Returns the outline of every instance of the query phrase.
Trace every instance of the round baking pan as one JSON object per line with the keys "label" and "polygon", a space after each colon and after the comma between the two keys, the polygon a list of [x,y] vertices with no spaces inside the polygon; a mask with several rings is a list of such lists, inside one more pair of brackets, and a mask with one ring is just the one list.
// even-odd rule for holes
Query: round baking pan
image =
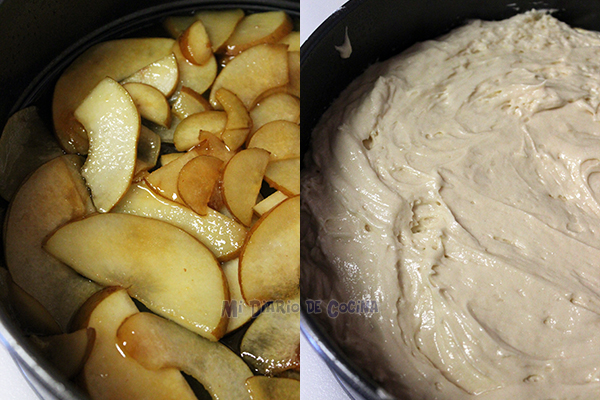
{"label": "round baking pan", "polygon": [[[103,41],[125,37],[146,36],[156,30],[163,18],[169,15],[185,15],[197,10],[212,10],[240,8],[249,13],[276,10],[286,11],[297,23],[299,19],[299,2],[282,0],[185,0],[179,1],[157,0],[134,0],[126,2],[112,0],[93,2],[70,0],[40,2],[19,0],[0,1],[0,33],[4,34],[0,46],[3,56],[0,62],[0,87],[4,96],[0,101],[0,128],[12,113],[34,104],[40,108],[42,115],[49,115],[50,101],[54,85],[63,70],[80,54],[92,45]],[[42,399],[84,399],[88,398],[76,386],[62,377],[29,343],[15,321],[0,306],[0,340],[7,348],[28,381]]]}
{"label": "round baking pan", "polygon": [[[440,36],[472,19],[499,20],[533,9],[550,9],[555,17],[575,27],[600,31],[600,1],[558,0],[527,1],[511,0],[442,0],[434,1],[412,0],[351,0],[332,15],[303,43],[301,50],[301,109],[301,149],[303,158],[309,148],[312,130],[325,111],[344,89],[369,66],[399,53],[415,43]],[[311,292],[312,283],[301,279],[302,307],[302,329],[311,344],[322,357],[353,398],[371,400],[393,398],[354,360],[349,359],[343,350],[329,334],[327,319],[308,312],[305,300],[321,300]],[[343,58],[336,48],[344,42],[347,31],[352,50],[349,58]],[[327,271],[327,265],[318,267]],[[312,276],[309,272],[302,276]],[[303,265],[303,269],[311,266]]]}

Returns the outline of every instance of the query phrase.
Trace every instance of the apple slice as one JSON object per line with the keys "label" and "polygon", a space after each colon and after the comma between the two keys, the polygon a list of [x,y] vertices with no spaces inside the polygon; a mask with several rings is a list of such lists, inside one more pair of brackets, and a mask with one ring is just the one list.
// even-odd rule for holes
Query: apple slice
{"label": "apple slice", "polygon": [[69,153],[88,154],[88,141],[86,131],[75,118],[73,114],[75,110],[97,84],[107,76],[120,81],[142,68],[154,62],[171,54],[175,40],[164,38],[145,38],[143,39],[124,39],[104,42],[94,46],[83,53],[63,72],[55,87],[52,105],[52,112],[55,132],[62,148]]}
{"label": "apple slice", "polygon": [[284,11],[273,11],[267,12],[251,14],[247,16],[238,23],[234,31],[230,37],[226,42],[226,54],[231,55],[236,55],[256,45],[266,43],[276,43],[290,33],[293,28],[293,24],[289,16]]}
{"label": "apple slice", "polygon": [[264,179],[269,185],[277,190],[281,191],[290,197],[300,194],[300,158],[294,158],[292,159],[288,159],[270,162],[265,173]]}
{"label": "apple slice", "polygon": [[133,215],[109,213],[95,215],[67,224],[51,235],[44,246],[45,250],[72,267],[81,274],[105,286],[125,286],[129,294],[140,301],[152,310],[211,340],[218,340],[225,332],[228,320],[221,315],[222,303],[230,299],[226,280],[216,259],[210,250],[192,236],[171,224],[157,220]]}
{"label": "apple slice", "polygon": [[139,177],[141,172],[150,170],[156,165],[160,152],[161,144],[160,137],[150,129],[143,126],[141,126],[140,135],[137,147],[137,157],[134,176]]}
{"label": "apple slice", "polygon": [[174,144],[178,151],[185,151],[200,143],[199,137],[202,130],[220,136],[225,128],[227,121],[227,114],[222,111],[205,111],[191,115],[185,119],[180,123],[175,131],[173,138]]}
{"label": "apple slice", "polygon": [[188,61],[196,65],[202,65],[208,61],[213,54],[210,39],[202,21],[197,20],[189,28],[188,27],[178,39],[181,51]]}
{"label": "apple slice", "polygon": [[[299,242],[300,238],[300,205],[299,196],[294,196],[284,201],[260,218],[254,225],[250,231],[240,255],[240,280],[243,296],[247,303],[258,300],[262,302],[289,298],[297,294],[299,290],[300,256]],[[267,280],[263,277],[271,277]]]}
{"label": "apple slice", "polygon": [[224,143],[233,151],[235,151],[244,144],[252,126],[252,120],[249,115],[247,109],[237,96],[225,88],[221,88],[216,93],[216,98],[227,114],[227,120],[224,131],[221,136]]}
{"label": "apple slice", "polygon": [[213,399],[242,400],[251,400],[244,383],[252,374],[249,368],[236,354],[223,344],[209,341],[169,321],[149,313],[139,313],[128,317],[118,330],[118,344],[123,348],[125,353],[136,360],[147,369],[155,371],[165,368],[176,368],[190,375],[200,382],[210,394]]}
{"label": "apple slice", "polygon": [[43,357],[56,367],[60,373],[69,379],[73,378],[81,371],[91,352],[94,345],[96,335],[94,328],[83,328],[71,333],[61,334],[46,337],[32,336],[29,338],[40,351]]}
{"label": "apple slice", "polygon": [[145,368],[131,357],[126,357],[117,340],[117,330],[128,317],[138,313],[137,308],[124,289],[115,287],[110,287],[96,294],[85,304],[77,318],[79,327],[84,328],[93,328],[96,333],[95,343],[83,369],[81,376],[83,385],[93,400],[101,400],[119,399],[126,400],[151,399],[171,399],[196,400],[195,395],[179,371],[172,368],[168,368],[157,371],[151,371]]}
{"label": "apple slice", "polygon": [[208,156],[198,156],[187,162],[180,172],[178,178],[177,185],[178,191],[183,201],[194,211],[200,215],[206,215],[208,211],[208,204],[215,187],[221,177],[221,172],[224,162],[216,157]]}
{"label": "apple slice", "polygon": [[42,165],[28,178],[16,193],[7,212],[4,234],[4,244],[6,264],[15,283],[40,302],[59,324],[62,330],[66,331],[70,320],[79,307],[95,292],[99,289],[97,285],[82,277],[70,268],[43,251],[42,243],[46,236],[60,226],[74,219],[82,217],[95,211],[84,182],[78,171],[82,163],[81,157],[70,155],[56,158]]}
{"label": "apple slice", "polygon": [[189,233],[211,250],[214,255],[221,261],[228,260],[237,257],[246,237],[246,229],[231,218],[209,208],[206,216],[201,216],[184,206],[162,198],[154,192],[143,183],[139,183],[131,186],[129,191],[119,204],[114,208],[114,212],[131,214],[165,221]]}
{"label": "apple slice", "polygon": [[172,95],[176,89],[179,81],[179,69],[175,55],[172,53],[163,58],[144,67],[122,81],[121,83],[139,83],[146,84],[155,88],[161,92],[166,98]]}
{"label": "apple slice", "polygon": [[280,120],[289,121],[298,124],[300,123],[300,103],[299,99],[287,93],[279,92],[281,93],[275,93],[261,100],[250,112],[253,124],[251,134],[255,132],[265,124],[273,121]]}
{"label": "apple slice", "polygon": [[145,178],[146,183],[156,192],[165,198],[179,203],[185,206],[185,202],[180,197],[177,186],[178,179],[181,169],[192,159],[200,155],[196,149],[193,149],[167,164],[153,171],[150,175]]}
{"label": "apple slice", "polygon": [[300,50],[300,32],[298,31],[292,31],[278,42],[280,44],[284,44],[288,45],[288,51],[295,51],[299,52]]}
{"label": "apple slice", "polygon": [[253,376],[246,381],[247,388],[250,393],[253,400],[300,400],[300,383],[298,380],[287,378],[273,378],[262,376]]}
{"label": "apple slice", "polygon": [[194,16],[203,23],[205,27],[211,42],[213,53],[222,52],[224,49],[225,42],[229,39],[239,22],[244,18],[245,14],[241,9],[233,9],[229,10],[209,11],[200,11]]}
{"label": "apple slice", "polygon": [[288,198],[287,195],[280,191],[276,191],[255,205],[253,208],[256,214],[260,216],[264,215],[266,213]]}
{"label": "apple slice", "polygon": [[214,55],[211,55],[207,61],[202,65],[195,65],[188,60],[181,51],[179,44],[175,43],[172,50],[177,60],[180,75],[179,77],[181,85],[188,87],[192,90],[200,94],[202,94],[209,89],[215,80],[217,73],[217,63]]}
{"label": "apple slice", "polygon": [[280,120],[267,123],[254,133],[248,144],[248,148],[261,148],[269,152],[271,161],[283,160],[291,158],[296,158],[300,157],[300,128],[298,124],[287,121]]}
{"label": "apple slice", "polygon": [[242,296],[239,281],[239,259],[238,258],[222,263],[222,268],[227,279],[230,292],[230,301],[229,306],[225,311],[228,317],[228,322],[227,333],[232,332],[248,322],[252,317],[254,312],[257,312],[261,307],[257,304],[253,306],[246,303]]}
{"label": "apple slice", "polygon": [[212,110],[212,107],[206,99],[194,91],[187,87],[183,86],[180,91],[175,101],[172,106],[172,113],[183,120],[189,116],[200,112]]}
{"label": "apple slice", "polygon": [[261,149],[247,149],[241,151],[234,155],[226,166],[223,173],[223,195],[226,205],[229,210],[240,222],[246,226],[250,226],[252,221],[253,212],[253,208],[260,190],[265,170],[269,161],[269,153]]}
{"label": "apple slice", "polygon": [[299,296],[286,302],[277,301],[268,305],[252,323],[245,333],[240,346],[240,351],[243,359],[257,371],[263,375],[274,376],[286,370],[293,369],[299,370],[300,366],[299,354],[300,350],[300,327]]}
{"label": "apple slice", "polygon": [[9,202],[23,181],[40,166],[50,160],[63,154],[54,137],[46,127],[39,115],[37,107],[32,106],[17,112],[10,117],[5,125],[0,138],[0,195]]}
{"label": "apple slice", "polygon": [[130,82],[122,85],[128,92],[135,104],[141,117],[163,127],[168,128],[171,122],[171,110],[168,102],[164,95],[157,89],[147,84]]}
{"label": "apple slice", "polygon": [[119,200],[127,190],[131,182],[135,166],[137,150],[137,143],[141,127],[140,116],[134,103],[127,91],[117,81],[107,77],[98,84],[75,111],[74,115],[86,129],[89,137],[89,154],[82,169],[82,175],[91,191],[94,204],[99,212],[108,212]]}
{"label": "apple slice", "polygon": [[289,51],[288,54],[289,78],[289,84],[288,82],[287,92],[292,95],[296,97],[300,98],[300,75],[301,77],[300,68],[300,51]]}
{"label": "apple slice", "polygon": [[252,109],[260,95],[270,89],[287,85],[289,81],[288,54],[286,45],[272,44],[262,44],[250,48],[237,56],[226,65],[215,80],[212,86],[209,100],[215,109],[222,109],[216,98],[216,92],[223,87],[235,94],[243,103],[247,109]]}

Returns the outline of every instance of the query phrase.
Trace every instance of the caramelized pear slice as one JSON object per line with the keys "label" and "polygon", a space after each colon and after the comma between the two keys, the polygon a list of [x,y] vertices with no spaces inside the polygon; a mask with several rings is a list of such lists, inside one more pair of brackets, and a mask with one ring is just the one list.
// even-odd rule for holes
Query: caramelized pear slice
{"label": "caramelized pear slice", "polygon": [[206,215],[208,211],[208,204],[216,185],[221,177],[221,173],[223,161],[215,157],[202,155],[192,159],[186,163],[179,173],[177,184],[178,191],[181,197],[188,206],[194,211],[200,215]]}
{"label": "caramelized pear slice", "polygon": [[288,159],[270,162],[265,173],[265,181],[272,187],[284,193],[288,196],[292,196],[300,194],[300,158],[291,158],[293,159]]}
{"label": "caramelized pear slice", "polygon": [[280,120],[267,123],[254,133],[248,144],[248,148],[261,148],[269,152],[271,161],[281,160],[300,157],[300,128],[298,124],[287,121]]}
{"label": "caramelized pear slice", "polygon": [[121,83],[139,83],[146,84],[155,88],[161,92],[166,98],[172,95],[176,89],[179,81],[179,69],[175,55],[172,53],[167,56],[157,61],[146,66],[122,81]]}
{"label": "caramelized pear slice", "polygon": [[121,286],[127,288],[128,293],[154,311],[211,340],[218,340],[225,332],[228,323],[221,313],[223,302],[230,300],[226,279],[214,255],[203,245],[192,236],[171,224],[158,220],[125,214],[108,213],[94,215],[65,225],[51,235],[44,246],[45,250],[83,275],[105,286]]}
{"label": "caramelized pear slice", "polygon": [[267,12],[251,14],[242,19],[226,43],[226,53],[229,55],[236,55],[254,46],[264,43],[276,43],[290,33],[293,28],[293,24],[289,16],[284,11],[272,11]]}
{"label": "caramelized pear slice", "polygon": [[160,370],[164,368],[176,368],[190,375],[200,382],[211,395],[213,399],[242,400],[251,400],[244,384],[247,379],[253,375],[250,369],[236,354],[223,344],[209,341],[171,322],[150,313],[140,313],[131,316],[122,324],[118,331],[118,343],[127,355],[133,358],[146,368],[150,370]]}
{"label": "caramelized pear slice", "polygon": [[165,128],[169,128],[171,121],[171,109],[165,96],[157,89],[147,84],[131,82],[123,84],[123,86],[128,92],[135,104],[141,117]]}
{"label": "caramelized pear slice", "polygon": [[237,96],[225,88],[220,88],[216,94],[216,98],[224,109],[227,115],[227,121],[221,137],[224,143],[234,152],[244,144],[252,126],[252,120],[249,115],[247,109]]}
{"label": "caramelized pear slice", "polygon": [[183,33],[178,40],[182,53],[190,63],[197,65],[202,65],[208,61],[213,54],[209,37],[202,21],[197,20],[188,28]]}

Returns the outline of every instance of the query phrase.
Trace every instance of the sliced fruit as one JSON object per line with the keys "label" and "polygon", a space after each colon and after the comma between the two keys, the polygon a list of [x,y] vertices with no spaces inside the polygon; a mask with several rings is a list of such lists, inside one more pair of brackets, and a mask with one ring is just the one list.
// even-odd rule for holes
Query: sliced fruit
{"label": "sliced fruit", "polygon": [[211,250],[216,257],[222,261],[237,257],[246,237],[246,229],[231,218],[213,210],[209,209],[206,216],[201,216],[184,206],[165,199],[155,193],[142,182],[131,186],[130,190],[113,211],[120,213],[126,213],[165,221],[189,233]]}
{"label": "sliced fruit", "polygon": [[276,93],[263,99],[249,112],[253,122],[251,133],[252,134],[257,130],[267,123],[278,120],[289,121],[298,124],[300,123],[300,103],[299,99],[287,93]]}
{"label": "sliced fruit", "polygon": [[208,60],[202,65],[196,65],[191,63],[183,54],[178,43],[175,43],[172,50],[176,57],[180,75],[179,77],[181,85],[188,87],[201,95],[210,88],[214,81],[217,75],[217,64],[214,55],[211,55]]}
{"label": "sliced fruit", "polygon": [[192,236],[171,224],[154,219],[125,214],[111,213],[95,215],[67,224],[51,235],[44,246],[45,250],[83,275],[105,286],[121,286],[127,288],[128,293],[158,314],[174,320],[179,324],[211,340],[218,340],[225,332],[228,319],[221,317],[222,302],[230,300],[226,279],[216,259],[210,250]]}
{"label": "sliced fruit", "polygon": [[132,83],[125,83],[123,86],[128,92],[135,104],[141,117],[163,127],[168,128],[171,122],[171,110],[168,102],[165,96],[157,89],[146,84],[130,82]]}
{"label": "sliced fruit", "polygon": [[83,369],[82,376],[83,385],[92,399],[97,400],[121,399],[126,400],[151,399],[170,399],[195,400],[196,398],[189,386],[179,371],[172,368],[168,368],[157,371],[151,371],[145,368],[131,357],[126,357],[117,340],[117,330],[128,317],[138,313],[137,308],[124,289],[111,287],[96,294],[85,304],[78,318],[80,327],[85,328],[93,328],[96,333],[95,343]]}
{"label": "sliced fruit", "polygon": [[235,153],[228,148],[216,135],[206,131],[201,131],[199,138],[200,142],[195,148],[200,154],[205,155],[210,155],[220,159],[225,163],[226,163],[232,158]]}
{"label": "sliced fruit", "polygon": [[289,16],[284,11],[272,11],[267,12],[251,14],[247,16],[238,23],[233,33],[226,42],[226,53],[230,55],[236,55],[256,45],[266,43],[276,43],[290,33],[293,28],[293,24]]}
{"label": "sliced fruit", "polygon": [[226,166],[223,173],[223,196],[227,207],[230,211],[240,222],[246,226],[250,226],[252,221],[253,212],[253,208],[260,190],[265,170],[269,161],[269,153],[261,149],[247,149],[241,151],[234,155]]}
{"label": "sliced fruit", "polygon": [[193,149],[167,164],[153,171],[145,180],[152,189],[165,198],[179,203],[185,205],[185,202],[180,197],[177,186],[179,174],[184,165],[192,159],[198,156],[199,152],[195,149]]}
{"label": "sliced fruit", "polygon": [[128,318],[121,326],[118,331],[118,343],[124,350],[127,355],[138,361],[141,365],[150,370],[160,370],[164,368],[176,368],[190,375],[200,382],[214,399],[241,400],[251,400],[244,384],[247,379],[251,377],[252,373],[246,364],[236,354],[223,344],[209,341],[169,321],[149,313],[138,313]]}
{"label": "sliced fruit", "polygon": [[39,115],[37,107],[33,106],[19,111],[12,115],[7,122],[0,137],[0,196],[9,201],[27,176],[44,163],[63,154],[54,137],[47,129]]}
{"label": "sliced fruit", "polygon": [[247,109],[237,96],[225,88],[221,88],[216,93],[216,98],[227,114],[227,120],[224,131],[221,136],[224,143],[233,151],[237,150],[246,140],[252,126],[252,120],[249,115]]}
{"label": "sliced fruit", "polygon": [[253,400],[300,400],[300,383],[298,380],[287,378],[273,378],[262,376],[253,376],[246,381],[246,385],[250,393]]}
{"label": "sliced fruit", "polygon": [[186,153],[171,153],[167,154],[164,154],[160,156],[160,162],[161,166],[164,166],[168,164],[178,158],[184,155]]}
{"label": "sliced fruit", "polygon": [[195,16],[168,16],[164,21],[163,25],[165,29],[168,33],[173,39],[177,39],[196,19]]}
{"label": "sliced fruit", "polygon": [[140,116],[134,103],[127,91],[116,81],[107,77],[98,84],[75,111],[74,115],[85,128],[89,137],[89,154],[82,169],[82,175],[91,191],[94,204],[99,212],[108,212],[113,207],[127,190],[132,179],[135,166],[137,150],[137,143],[141,127]]}
{"label": "sliced fruit", "polygon": [[266,213],[289,197],[281,191],[276,191],[258,203],[253,207],[254,211],[260,216],[264,215]]}
{"label": "sliced fruit", "polygon": [[211,42],[213,52],[223,52],[225,43],[232,34],[235,28],[245,15],[241,9],[234,9],[230,10],[210,11],[200,11],[194,16],[203,23],[205,27]]}
{"label": "sliced fruit", "polygon": [[[247,303],[254,301],[266,302],[273,300],[290,298],[296,295],[299,290],[300,258],[299,242],[300,238],[300,205],[299,196],[295,196],[284,201],[259,219],[254,225],[248,235],[240,256],[240,280],[243,296]],[[265,275],[271,279],[264,279]]]}
{"label": "sliced fruit", "polygon": [[179,79],[179,69],[175,55],[172,53],[163,58],[152,63],[137,71],[132,75],[123,80],[121,83],[139,83],[146,84],[155,88],[161,92],[166,98],[172,95],[176,89]]}
{"label": "sliced fruit", "polygon": [[236,258],[222,264],[222,268],[227,279],[230,292],[230,300],[228,307],[225,311],[228,317],[228,322],[227,333],[234,331],[246,323],[251,319],[254,312],[258,311],[261,308],[257,305],[253,307],[245,302],[242,296],[239,281],[239,259]]}
{"label": "sliced fruit", "polygon": [[41,352],[44,358],[57,368],[62,375],[70,379],[80,373],[91,352],[94,345],[96,335],[94,328],[83,328],[71,333],[61,334],[43,337],[35,336],[31,336],[30,339],[33,343]]}
{"label": "sliced fruit", "polygon": [[300,32],[298,31],[292,31],[278,42],[280,44],[287,44],[288,46],[288,51],[300,51]]}
{"label": "sliced fruit", "polygon": [[146,38],[142,39],[124,39],[104,42],[94,46],[86,51],[73,62],[62,74],[55,87],[52,108],[53,120],[56,134],[61,146],[66,152],[73,153],[87,154],[88,148],[87,134],[82,126],[75,118],[73,114],[75,110],[97,84],[107,76],[119,81],[129,76],[143,67],[169,55],[175,42],[171,39],[161,38]]}
{"label": "sliced fruit", "polygon": [[300,51],[289,51],[288,54],[289,78],[289,81],[287,89],[288,93],[299,98],[300,98]]}
{"label": "sliced fruit", "polygon": [[241,342],[240,349],[242,358],[256,370],[263,375],[274,376],[286,370],[300,368],[300,325],[299,298],[285,302],[279,301],[270,304],[254,320],[246,332]]}
{"label": "sliced fruit", "polygon": [[183,86],[171,108],[172,113],[182,120],[193,114],[213,109],[209,102],[203,97],[194,91],[187,87]]}
{"label": "sliced fruit", "polygon": [[42,248],[42,243],[46,236],[60,226],[74,219],[82,217],[95,211],[84,182],[78,171],[83,162],[80,157],[73,155],[57,157],[44,164],[29,177],[16,193],[7,213],[4,235],[5,255],[8,268],[14,282],[39,301],[65,332],[74,313],[99,287],[48,254]]}
{"label": "sliced fruit", "polygon": [[142,125],[137,147],[137,157],[134,176],[139,176],[140,172],[152,169],[156,165],[160,152],[161,144],[160,137],[150,129]]}
{"label": "sliced fruit", "polygon": [[216,98],[216,92],[223,87],[235,94],[244,104],[247,109],[251,109],[260,95],[270,89],[287,85],[289,80],[287,45],[263,44],[252,47],[240,54],[228,63],[215,80],[212,87],[209,100],[215,109],[221,109]]}
{"label": "sliced fruit", "polygon": [[225,128],[227,121],[227,114],[222,111],[206,111],[191,115],[185,119],[180,123],[175,131],[173,139],[175,146],[178,151],[186,151],[201,142],[199,138],[202,131],[209,132],[214,134],[220,136]]}
{"label": "sliced fruit", "polygon": [[221,177],[221,173],[223,161],[215,157],[209,156],[198,156],[187,162],[180,172],[177,183],[178,192],[185,203],[194,211],[200,215],[206,215],[208,211],[208,204],[215,187]]}
{"label": "sliced fruit", "polygon": [[265,181],[272,187],[284,193],[289,197],[300,194],[300,158],[296,158],[294,159],[289,159],[270,162],[265,173]]}
{"label": "sliced fruit", "polygon": [[202,65],[206,63],[213,54],[210,39],[202,21],[198,20],[185,30],[178,40],[182,54],[183,54],[190,63],[197,65]]}
{"label": "sliced fruit", "polygon": [[291,158],[296,158],[300,157],[300,128],[298,124],[287,121],[280,120],[267,123],[254,133],[248,144],[248,148],[261,148],[269,152],[271,161],[283,160]]}

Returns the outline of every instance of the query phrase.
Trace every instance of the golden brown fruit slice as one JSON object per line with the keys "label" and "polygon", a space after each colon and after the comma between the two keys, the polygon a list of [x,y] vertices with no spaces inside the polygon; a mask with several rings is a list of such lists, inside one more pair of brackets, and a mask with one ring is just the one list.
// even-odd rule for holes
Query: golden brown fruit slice
{"label": "golden brown fruit slice", "polygon": [[299,98],[300,98],[300,51],[289,51],[288,54],[289,78],[289,81],[287,89],[288,93]]}
{"label": "golden brown fruit slice", "polygon": [[222,111],[206,111],[191,115],[182,121],[180,123],[175,131],[173,141],[178,151],[185,151],[200,143],[200,133],[203,131],[212,133],[220,137],[227,123],[227,114]]}
{"label": "golden brown fruit slice", "polygon": [[221,137],[224,143],[233,151],[235,151],[244,144],[252,126],[252,120],[249,115],[247,109],[237,96],[225,88],[221,88],[216,93],[216,98],[227,114],[227,121]]}
{"label": "golden brown fruit slice", "polygon": [[263,99],[249,112],[253,122],[252,133],[253,133],[267,123],[278,120],[288,121],[299,124],[300,122],[300,103],[299,99],[287,93],[280,92],[271,95]]}
{"label": "golden brown fruit slice", "polygon": [[232,158],[235,153],[228,148],[216,135],[206,131],[202,131],[199,138],[200,142],[195,148],[200,154],[205,155],[210,155],[220,159],[225,163],[226,163]]}
{"label": "golden brown fruit slice", "polygon": [[71,333],[60,334],[46,337],[31,336],[30,339],[41,352],[44,358],[57,368],[59,372],[69,379],[73,378],[81,371],[91,352],[94,345],[96,335],[94,328],[83,328]]}
{"label": "golden brown fruit slice", "polygon": [[182,120],[193,114],[213,109],[209,102],[203,97],[194,91],[187,87],[183,86],[180,91],[175,101],[172,106],[172,113]]}
{"label": "golden brown fruit slice", "polygon": [[289,197],[300,194],[300,158],[294,158],[283,160],[270,162],[265,173],[265,181],[272,187],[284,193]]}
{"label": "golden brown fruit slice", "polygon": [[176,39],[196,20],[195,16],[168,16],[164,21],[163,25],[165,29],[172,38]]}
{"label": "golden brown fruit slice", "polygon": [[237,56],[227,64],[215,80],[212,87],[209,100],[215,109],[221,109],[216,98],[216,92],[223,87],[235,94],[244,104],[247,109],[252,109],[260,95],[270,89],[287,85],[289,81],[288,54],[286,45],[272,44],[262,44],[250,48]]}
{"label": "golden brown fruit slice", "polygon": [[5,254],[7,266],[15,283],[39,301],[55,319],[65,332],[71,318],[79,308],[99,287],[54,258],[42,249],[42,243],[46,236],[62,225],[74,219],[82,217],[95,211],[84,182],[79,173],[82,162],[80,157],[73,155],[56,158],[39,167],[25,182],[16,193],[7,212],[4,235]]}
{"label": "golden brown fruit slice", "polygon": [[179,203],[185,206],[185,202],[180,197],[177,186],[179,174],[184,165],[192,159],[198,156],[199,152],[194,148],[166,165],[164,165],[153,171],[150,175],[145,178],[146,183],[156,192],[165,198]]}
{"label": "golden brown fruit slice", "polygon": [[130,82],[122,85],[128,92],[135,104],[141,117],[163,127],[168,128],[171,123],[171,109],[165,96],[156,88],[147,84]]}
{"label": "golden brown fruit slice", "polygon": [[202,94],[211,87],[217,75],[217,63],[214,55],[211,55],[207,61],[202,65],[195,65],[188,60],[181,51],[179,44],[176,42],[172,49],[178,62],[180,85],[188,87],[198,93]]}
{"label": "golden brown fruit slice", "polygon": [[73,153],[87,154],[88,148],[87,134],[81,125],[75,118],[73,114],[75,110],[95,86],[103,79],[108,76],[117,81],[121,81],[140,69],[154,62],[171,54],[175,40],[164,38],[145,38],[143,39],[124,39],[104,42],[94,46],[86,51],[73,62],[62,74],[55,87],[52,108],[53,120],[56,134],[60,144],[66,152]]}
{"label": "golden brown fruit slice", "polygon": [[190,63],[197,65],[202,65],[206,63],[213,54],[210,39],[202,21],[198,20],[185,30],[178,40],[182,54],[183,54]]}
{"label": "golden brown fruit slice", "polygon": [[252,323],[245,333],[240,346],[240,351],[243,359],[260,373],[269,376],[274,376],[286,370],[300,368],[300,317],[299,296],[294,299],[286,301],[277,301],[268,305]]}
{"label": "golden brown fruit slice", "polygon": [[132,75],[123,80],[121,83],[141,83],[149,85],[157,89],[166,97],[168,97],[172,95],[176,89],[179,81],[179,69],[175,55],[172,53],[165,57],[152,63],[137,71]]}
{"label": "golden brown fruit slice", "polygon": [[298,380],[287,378],[273,378],[262,376],[253,376],[246,381],[246,385],[251,395],[253,400],[300,400],[300,383]]}
{"label": "golden brown fruit slice", "polygon": [[89,153],[82,170],[82,175],[85,179],[87,186],[91,189],[93,202],[99,212],[108,212],[119,200],[127,190],[131,182],[136,162],[137,144],[141,127],[140,117],[137,108],[128,92],[116,81],[107,77],[96,86],[75,111],[74,115],[85,128],[89,137]]}
{"label": "golden brown fruit slice", "polygon": [[161,166],[164,166],[168,164],[178,158],[184,155],[186,153],[181,153],[177,152],[179,153],[172,153],[164,154],[160,156],[160,162]]}
{"label": "golden brown fruit slice", "polygon": [[230,301],[226,310],[227,315],[229,319],[228,322],[227,333],[237,329],[249,321],[254,313],[260,310],[260,306],[258,303],[253,306],[246,303],[242,296],[239,281],[239,259],[237,258],[222,264],[222,268],[227,278],[230,294]]}
{"label": "golden brown fruit slice", "polygon": [[131,214],[165,221],[189,233],[211,250],[219,260],[223,261],[237,257],[242,246],[247,232],[243,226],[232,219],[216,211],[209,209],[206,216],[201,216],[181,204],[167,200],[156,194],[142,182],[131,186],[129,191],[119,204],[114,208],[114,212]]}
{"label": "golden brown fruit slice", "polygon": [[78,316],[79,327],[95,329],[96,333],[95,343],[88,359],[84,366],[82,376],[83,385],[93,400],[107,400],[120,399],[125,400],[158,399],[197,400],[186,381],[178,370],[169,368],[158,371],[149,371],[131,357],[125,357],[123,351],[117,341],[117,330],[128,317],[138,313],[137,308],[124,289],[112,287],[99,292],[86,303]]}
{"label": "golden brown fruit slice", "polygon": [[127,355],[133,358],[146,368],[150,370],[160,370],[164,368],[177,368],[192,376],[202,384],[214,399],[241,400],[250,400],[250,396],[245,387],[244,382],[253,375],[249,368],[236,354],[223,344],[209,341],[171,322],[150,313],[140,313],[127,318],[118,331],[118,343],[124,350]]}
{"label": "golden brown fruit slice", "polygon": [[250,226],[252,221],[253,212],[253,208],[260,190],[265,170],[269,161],[269,153],[261,149],[247,149],[241,151],[234,155],[226,166],[223,173],[223,194],[226,205],[229,210],[240,222],[246,226]]}
{"label": "golden brown fruit slice", "polygon": [[276,43],[290,33],[293,28],[293,24],[289,16],[284,11],[273,11],[267,12],[251,14],[247,16],[238,23],[234,31],[230,37],[226,42],[226,53],[229,55],[236,55],[256,45],[266,43]]}
{"label": "golden brown fruit slice", "polygon": [[288,51],[300,51],[300,32],[298,31],[292,31],[278,42],[280,44],[287,44],[288,46]]}
{"label": "golden brown fruit slice", "polygon": [[[299,196],[295,196],[284,201],[259,219],[253,226],[242,249],[240,256],[240,283],[244,299],[249,303],[253,301],[267,302],[273,300],[290,298],[296,295],[299,290],[300,258],[299,242],[300,238],[300,205]],[[265,279],[268,275],[269,279]]]}
{"label": "golden brown fruit slice", "polygon": [[234,9],[230,10],[208,11],[200,11],[194,16],[203,23],[208,33],[212,46],[213,52],[222,52],[226,41],[232,34],[235,28],[245,15],[241,9]]}
{"label": "golden brown fruit slice", "polygon": [[271,161],[281,160],[300,157],[300,128],[298,124],[287,121],[279,120],[265,124],[257,131],[253,135],[248,144],[248,148],[261,148],[269,152]]}
{"label": "golden brown fruit slice", "polygon": [[221,177],[221,173],[223,161],[215,157],[202,155],[194,158],[186,163],[179,173],[177,184],[178,192],[185,203],[194,211],[200,215],[206,215],[208,211],[208,204],[215,187]]}
{"label": "golden brown fruit slice", "polygon": [[253,208],[256,214],[260,216],[264,215],[266,213],[288,198],[289,197],[280,191],[276,191],[255,205]]}
{"label": "golden brown fruit slice", "polygon": [[22,182],[41,165],[50,160],[63,154],[54,137],[48,130],[39,115],[37,107],[31,106],[15,113],[8,120],[0,137],[0,194],[5,200],[10,201]]}
{"label": "golden brown fruit slice", "polygon": [[70,266],[83,275],[105,286],[121,286],[127,288],[128,293],[154,311],[211,340],[218,340],[225,332],[228,320],[221,316],[222,303],[230,299],[226,280],[214,254],[192,236],[171,224],[158,220],[125,214],[108,213],[95,215],[67,224],[51,235],[44,246],[45,250]]}

